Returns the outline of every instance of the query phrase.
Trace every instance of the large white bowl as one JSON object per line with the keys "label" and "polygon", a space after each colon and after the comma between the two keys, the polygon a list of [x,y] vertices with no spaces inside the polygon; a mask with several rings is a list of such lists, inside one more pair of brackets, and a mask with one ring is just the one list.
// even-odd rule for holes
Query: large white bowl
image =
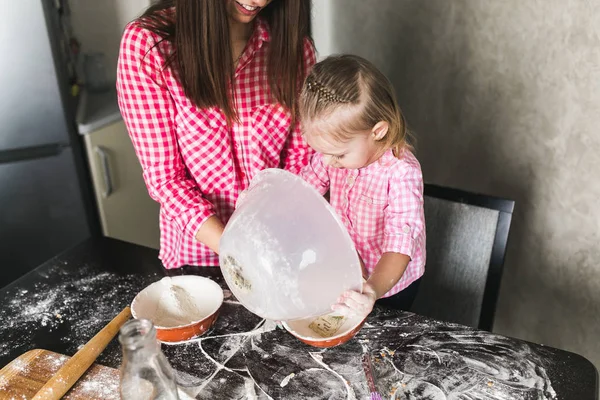
{"label": "large white bowl", "polygon": [[276,320],[291,320],[326,314],[343,292],[349,289],[360,290],[362,282],[361,267],[353,242],[336,213],[322,196],[308,184],[295,175],[279,169],[268,169],[260,172],[252,181],[248,190],[238,203],[237,208],[227,225],[220,241],[220,265],[228,286],[242,305],[261,317]]}

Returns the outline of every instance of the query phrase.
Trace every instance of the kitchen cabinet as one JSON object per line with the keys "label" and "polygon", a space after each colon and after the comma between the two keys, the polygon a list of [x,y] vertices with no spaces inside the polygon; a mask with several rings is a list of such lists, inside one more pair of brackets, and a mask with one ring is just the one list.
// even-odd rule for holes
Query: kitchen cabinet
{"label": "kitchen cabinet", "polygon": [[86,133],[83,137],[87,154],[103,232],[105,236],[153,248],[159,248],[159,204],[150,198],[142,176],[142,170],[123,121],[119,120]]}

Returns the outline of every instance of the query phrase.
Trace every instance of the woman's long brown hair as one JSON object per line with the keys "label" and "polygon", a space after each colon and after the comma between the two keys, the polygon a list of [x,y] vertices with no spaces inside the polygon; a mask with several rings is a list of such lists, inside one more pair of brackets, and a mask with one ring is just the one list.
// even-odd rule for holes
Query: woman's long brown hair
{"label": "woman's long brown hair", "polygon": [[[153,32],[173,45],[173,53],[168,55],[165,67],[171,68],[182,86],[187,97],[196,105],[201,108],[216,106],[222,110],[230,122],[237,119],[233,97],[234,62],[231,51],[228,17],[225,0],[162,0],[149,8],[139,19],[141,26]],[[269,24],[270,40],[267,65],[267,74],[271,92],[275,100],[292,112],[292,127],[296,120],[297,100],[301,80],[304,75],[304,38],[310,38],[311,31],[310,16],[311,0],[274,0],[260,12],[260,16]]]}

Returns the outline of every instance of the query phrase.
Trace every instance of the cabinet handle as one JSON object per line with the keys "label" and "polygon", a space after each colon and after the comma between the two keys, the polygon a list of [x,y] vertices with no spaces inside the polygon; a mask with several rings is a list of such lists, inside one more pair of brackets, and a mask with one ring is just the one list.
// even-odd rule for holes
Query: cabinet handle
{"label": "cabinet handle", "polygon": [[110,171],[109,159],[106,151],[103,147],[99,146],[95,146],[94,150],[98,154],[102,168],[102,170],[105,186],[105,190],[102,195],[105,199],[113,193],[113,184]]}

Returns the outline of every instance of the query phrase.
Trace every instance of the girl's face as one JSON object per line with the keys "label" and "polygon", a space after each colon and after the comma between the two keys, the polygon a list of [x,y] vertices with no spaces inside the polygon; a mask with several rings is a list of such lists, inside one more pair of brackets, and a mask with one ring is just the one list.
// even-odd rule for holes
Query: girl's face
{"label": "girl's face", "polygon": [[387,131],[387,123],[381,121],[371,130],[353,133],[350,140],[340,140],[324,130],[309,126],[305,131],[305,138],[309,146],[318,153],[321,153],[326,164],[336,168],[349,169],[357,169],[365,167],[377,160],[381,156],[382,148],[378,140],[384,136]]}
{"label": "girl's face", "polygon": [[227,0],[227,10],[229,15],[232,20],[239,23],[246,24],[252,22],[262,9],[268,5],[272,0]]}

